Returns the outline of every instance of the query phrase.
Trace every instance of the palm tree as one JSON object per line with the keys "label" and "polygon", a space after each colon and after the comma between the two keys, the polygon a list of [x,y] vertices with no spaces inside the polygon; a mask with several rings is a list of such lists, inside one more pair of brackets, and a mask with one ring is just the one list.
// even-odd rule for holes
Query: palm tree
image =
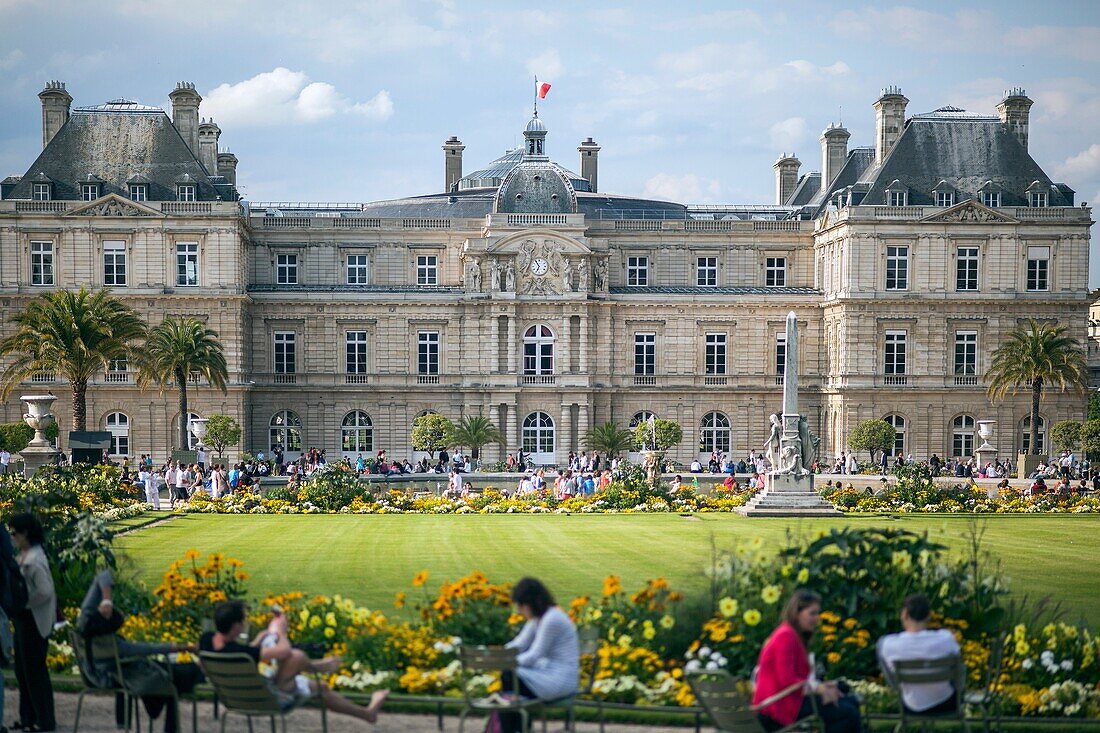
{"label": "palm tree", "polygon": [[13,319],[19,330],[0,341],[0,355],[13,355],[16,359],[5,372],[2,381],[2,394],[5,399],[23,382],[38,372],[53,372],[68,381],[72,396],[72,424],[74,430],[83,431],[87,429],[86,395],[89,380],[107,370],[110,361],[130,357],[133,342],[145,334],[146,324],[135,310],[106,290],[92,292],[83,287],[78,291],[61,290],[39,296]]}
{"label": "palm tree", "polygon": [[491,443],[503,444],[505,440],[500,430],[486,417],[466,415],[455,426],[451,438],[451,443],[458,447],[469,447],[471,451],[471,458],[476,460],[482,447]]}
{"label": "palm tree", "polygon": [[614,422],[606,422],[591,429],[584,437],[584,444],[588,449],[603,453],[610,457],[629,450],[633,447],[635,442],[633,432],[627,429],[618,427]]}
{"label": "palm tree", "polygon": [[150,331],[145,346],[138,360],[138,385],[144,388],[153,382],[162,388],[174,383],[178,390],[180,450],[188,450],[188,379],[193,372],[205,377],[209,384],[226,392],[227,366],[223,348],[217,333],[195,318],[168,317]]}
{"label": "palm tree", "polygon": [[1087,382],[1088,371],[1085,353],[1076,339],[1068,335],[1066,326],[1048,324],[1029,319],[1028,323],[1010,332],[1005,342],[993,352],[991,367],[987,376],[989,381],[988,394],[994,403],[1010,392],[1015,394],[1022,388],[1030,388],[1032,397],[1030,427],[1029,454],[1038,455],[1038,429],[1040,404],[1044,386],[1056,385],[1063,391],[1067,388],[1083,391]]}

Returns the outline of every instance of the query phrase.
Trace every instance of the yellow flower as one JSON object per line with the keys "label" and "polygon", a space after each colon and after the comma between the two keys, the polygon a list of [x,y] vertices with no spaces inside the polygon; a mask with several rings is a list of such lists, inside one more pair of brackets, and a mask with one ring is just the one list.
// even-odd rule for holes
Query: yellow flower
{"label": "yellow flower", "polygon": [[675,619],[670,615],[665,614],[659,621],[661,627],[667,630],[673,628],[675,624]]}
{"label": "yellow flower", "polygon": [[808,568],[801,568],[796,577],[798,584],[806,583],[809,579],[810,574]]}
{"label": "yellow flower", "polygon": [[412,580],[412,585],[415,587],[419,587],[423,585],[428,580],[429,574],[427,570],[422,570],[416,574]]}
{"label": "yellow flower", "polygon": [[781,576],[785,578],[790,576],[793,570],[792,566],[789,564],[784,564],[781,569]]}
{"label": "yellow flower", "polygon": [[632,640],[630,636],[626,635],[621,635],[617,641],[617,645],[625,648],[629,648],[632,644]]}
{"label": "yellow flower", "polygon": [[395,595],[394,608],[400,609],[405,606],[406,596],[404,592],[399,592]]}
{"label": "yellow flower", "polygon": [[727,597],[719,600],[719,611],[724,617],[729,618],[737,614],[739,606],[738,601],[732,598]]}
{"label": "yellow flower", "polygon": [[831,664],[835,664],[839,662],[841,658],[840,654],[836,652],[829,652],[826,656],[827,662]]}
{"label": "yellow flower", "polygon": [[331,627],[325,627],[324,634],[325,638],[332,639],[335,635],[335,629]]}
{"label": "yellow flower", "polygon": [[781,598],[781,589],[777,586],[773,585],[769,585],[764,587],[761,593],[761,598],[765,603],[770,605],[775,603]]}
{"label": "yellow flower", "polygon": [[907,551],[892,552],[892,564],[900,570],[904,572],[910,569],[912,562],[912,557]]}
{"label": "yellow flower", "polygon": [[309,621],[309,628],[315,629],[321,626],[321,618],[318,616],[312,616]]}
{"label": "yellow flower", "polygon": [[761,613],[755,609],[749,609],[744,613],[743,618],[744,622],[749,626],[755,626],[759,624],[762,618]]}
{"label": "yellow flower", "polygon": [[325,622],[327,626],[334,627],[338,624],[334,612],[328,612],[325,617]]}
{"label": "yellow flower", "polygon": [[757,535],[750,543],[750,547],[755,550],[762,549],[764,544],[763,538]]}
{"label": "yellow flower", "polygon": [[643,637],[647,640],[651,640],[655,638],[656,634],[655,629],[651,626],[646,626],[643,632]]}
{"label": "yellow flower", "polygon": [[608,575],[603,582],[603,596],[610,596],[621,592],[622,588],[621,582],[619,576],[613,575]]}
{"label": "yellow flower", "polygon": [[1020,656],[1025,656],[1030,652],[1030,647],[1028,643],[1024,640],[1017,640],[1015,647],[1016,654]]}

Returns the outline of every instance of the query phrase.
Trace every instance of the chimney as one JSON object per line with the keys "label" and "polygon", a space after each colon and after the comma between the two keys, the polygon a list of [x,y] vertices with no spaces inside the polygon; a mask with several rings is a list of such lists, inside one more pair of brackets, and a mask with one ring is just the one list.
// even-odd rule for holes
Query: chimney
{"label": "chimney", "polygon": [[215,175],[217,171],[217,157],[218,143],[220,136],[220,128],[211,120],[202,120],[198,127],[198,142],[199,160],[210,175]]}
{"label": "chimney", "polygon": [[1024,89],[1018,87],[1006,90],[1004,97],[997,107],[1001,120],[1017,138],[1026,151],[1028,147],[1029,129],[1029,111],[1034,101],[1027,97]]}
{"label": "chimney", "polygon": [[236,170],[238,162],[238,158],[231,152],[226,151],[218,153],[216,157],[217,163],[217,174],[227,179],[230,184],[236,186]]}
{"label": "chimney", "polygon": [[851,134],[844,127],[836,124],[831,124],[823,132],[820,138],[822,155],[821,190],[826,193],[845,163],[847,158],[847,145]]}
{"label": "chimney", "polygon": [[782,206],[789,200],[797,185],[798,173],[801,163],[794,154],[783,153],[773,166],[775,172],[776,196],[776,205]]}
{"label": "chimney", "polygon": [[591,192],[595,193],[598,189],[598,154],[601,149],[599,145],[595,143],[591,137],[586,137],[578,148],[580,155],[580,175],[589,182]]}
{"label": "chimney", "polygon": [[901,135],[904,127],[906,106],[909,100],[901,93],[900,87],[891,86],[883,89],[880,97],[873,106],[876,112],[876,124],[875,165],[881,165]]}
{"label": "chimney", "polygon": [[196,91],[193,83],[180,81],[174,91],[169,95],[172,105],[172,121],[178,132],[194,154],[199,155],[199,108],[202,98]]}
{"label": "chimney", "polygon": [[67,93],[64,82],[53,80],[47,82],[44,88],[38,95],[41,101],[42,113],[43,149],[69,119],[72,97]]}
{"label": "chimney", "polygon": [[444,192],[450,192],[457,189],[458,182],[462,177],[462,156],[465,146],[457,137],[452,135],[442,146],[445,152],[445,185]]}

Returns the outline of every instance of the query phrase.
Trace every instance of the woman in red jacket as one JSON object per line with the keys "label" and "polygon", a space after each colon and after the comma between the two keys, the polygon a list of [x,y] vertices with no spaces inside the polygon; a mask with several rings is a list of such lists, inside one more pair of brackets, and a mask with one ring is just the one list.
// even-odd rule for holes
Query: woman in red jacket
{"label": "woman in red jacket", "polygon": [[826,733],[859,733],[861,728],[858,702],[843,682],[820,682],[815,677],[808,650],[810,641],[819,621],[822,597],[808,590],[797,590],[785,606],[780,624],[764,644],[760,654],[753,705],[762,705],[759,711],[760,722],[767,731],[779,730],[813,713],[813,703],[807,693],[814,695],[819,714],[826,723]]}

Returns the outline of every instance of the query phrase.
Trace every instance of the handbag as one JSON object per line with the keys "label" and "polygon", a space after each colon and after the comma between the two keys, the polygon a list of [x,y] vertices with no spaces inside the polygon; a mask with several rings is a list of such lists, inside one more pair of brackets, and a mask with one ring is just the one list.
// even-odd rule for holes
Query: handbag
{"label": "handbag", "polygon": [[498,711],[492,711],[488,717],[484,731],[484,733],[502,733],[502,725]]}

